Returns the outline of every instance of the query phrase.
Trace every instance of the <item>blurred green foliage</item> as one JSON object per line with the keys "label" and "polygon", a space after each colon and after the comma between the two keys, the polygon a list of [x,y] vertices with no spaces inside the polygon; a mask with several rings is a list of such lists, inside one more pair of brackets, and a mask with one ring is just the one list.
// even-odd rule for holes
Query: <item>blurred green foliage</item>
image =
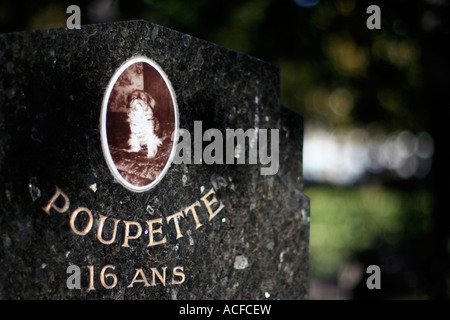
{"label": "blurred green foliage", "polygon": [[353,253],[376,247],[382,242],[394,247],[408,245],[404,242],[414,242],[423,237],[429,232],[433,205],[433,197],[427,190],[420,190],[409,192],[375,186],[363,185],[365,186],[340,188],[322,186],[308,187],[304,191],[311,198],[311,213],[310,248],[311,276],[321,278],[328,277],[335,278],[340,272],[339,268],[348,260]]}
{"label": "blurred green foliage", "polygon": [[[302,7],[296,4],[303,1],[283,0],[230,0],[225,2],[216,0],[170,0],[164,1],[148,0],[46,1],[37,0],[31,3],[21,0],[0,2],[0,32],[53,27],[64,27],[67,17],[65,10],[70,3],[80,5],[82,16],[82,24],[122,20],[143,19],[189,34],[279,65],[281,72],[282,103],[311,119],[319,120],[330,126],[351,126],[355,124],[375,123],[387,130],[400,129],[427,130],[428,118],[423,106],[421,51],[420,42],[424,32],[420,27],[420,8],[404,10],[410,3],[404,0],[394,2],[378,1],[382,7],[382,30],[370,31],[366,27],[368,1],[343,0],[321,1],[313,7]],[[331,101],[336,90],[347,93],[350,98],[336,106]]]}

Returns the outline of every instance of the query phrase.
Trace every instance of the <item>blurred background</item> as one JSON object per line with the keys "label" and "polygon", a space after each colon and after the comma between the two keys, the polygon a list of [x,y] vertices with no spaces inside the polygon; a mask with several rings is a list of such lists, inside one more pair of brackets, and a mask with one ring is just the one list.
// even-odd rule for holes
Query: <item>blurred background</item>
{"label": "blurred background", "polygon": [[[144,19],[253,56],[280,66],[282,103],[302,114],[305,120],[304,159],[305,193],[311,200],[310,274],[311,278],[310,299],[448,299],[450,295],[449,253],[450,249],[450,222],[447,201],[449,197],[450,157],[447,139],[450,116],[447,94],[450,90],[449,59],[449,0],[390,1],[336,0],[325,1],[309,0],[192,0],[159,0],[32,1],[0,1],[0,33],[66,26],[66,7],[76,3],[81,9],[81,24],[140,19]],[[381,290],[367,290],[367,266],[375,264],[381,268]],[[381,30],[369,30],[365,24],[371,14],[366,13],[367,6],[377,4],[381,10]]]}

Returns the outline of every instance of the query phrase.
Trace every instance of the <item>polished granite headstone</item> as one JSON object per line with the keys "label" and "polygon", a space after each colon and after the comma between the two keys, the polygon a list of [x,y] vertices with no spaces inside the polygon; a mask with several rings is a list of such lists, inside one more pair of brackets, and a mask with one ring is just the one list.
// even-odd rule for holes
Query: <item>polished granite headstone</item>
{"label": "polished granite headstone", "polygon": [[[0,299],[304,299],[308,297],[309,277],[309,200],[303,195],[302,162],[303,118],[280,104],[279,68],[263,61],[169,29],[143,21],[81,26],[81,30],[55,29],[3,34],[0,38]],[[105,93],[116,70],[126,61],[134,56],[144,56],[156,62],[165,73],[174,90],[178,112],[178,127],[188,130],[194,140],[195,121],[201,121],[201,131],[215,127],[225,134],[226,129],[279,129],[279,171],[273,175],[262,175],[261,170],[267,164],[208,164],[204,163],[172,164],[160,181],[148,191],[138,192],[130,190],[117,180],[108,166],[101,140],[101,112]],[[203,149],[211,142],[203,141]],[[80,281],[77,286],[77,266]]]}

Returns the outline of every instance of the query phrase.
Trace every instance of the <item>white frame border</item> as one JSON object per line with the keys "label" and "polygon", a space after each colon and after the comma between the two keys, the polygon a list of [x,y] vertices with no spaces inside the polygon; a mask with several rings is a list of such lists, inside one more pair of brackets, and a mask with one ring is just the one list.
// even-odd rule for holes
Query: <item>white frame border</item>
{"label": "white frame border", "polygon": [[[144,192],[150,190],[160,182],[167,172],[172,162],[175,155],[179,131],[179,118],[177,101],[175,92],[168,77],[159,65],[155,61],[143,56],[137,56],[132,58],[131,58],[121,65],[115,72],[108,85],[103,98],[100,119],[100,130],[102,150],[109,169],[117,181],[128,190],[135,192]],[[162,77],[169,90],[172,100],[174,111],[175,122],[174,131],[172,134],[172,146],[169,158],[163,169],[154,181],[147,185],[139,187],[132,184],[125,180],[120,174],[111,156],[108,144],[106,126],[108,103],[111,92],[121,74],[131,65],[139,62],[143,62],[148,64],[155,68]]]}

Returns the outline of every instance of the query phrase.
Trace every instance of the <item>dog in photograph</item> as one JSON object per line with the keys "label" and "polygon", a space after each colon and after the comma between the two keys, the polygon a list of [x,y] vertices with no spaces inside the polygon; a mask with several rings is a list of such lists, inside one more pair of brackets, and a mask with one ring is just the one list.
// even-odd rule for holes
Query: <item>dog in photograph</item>
{"label": "dog in photograph", "polygon": [[159,123],[153,112],[156,102],[148,93],[142,90],[136,90],[131,92],[127,100],[127,115],[131,133],[128,142],[130,152],[138,152],[147,149],[147,158],[153,158],[156,156],[158,148],[162,143],[161,139],[157,135],[159,128]]}

